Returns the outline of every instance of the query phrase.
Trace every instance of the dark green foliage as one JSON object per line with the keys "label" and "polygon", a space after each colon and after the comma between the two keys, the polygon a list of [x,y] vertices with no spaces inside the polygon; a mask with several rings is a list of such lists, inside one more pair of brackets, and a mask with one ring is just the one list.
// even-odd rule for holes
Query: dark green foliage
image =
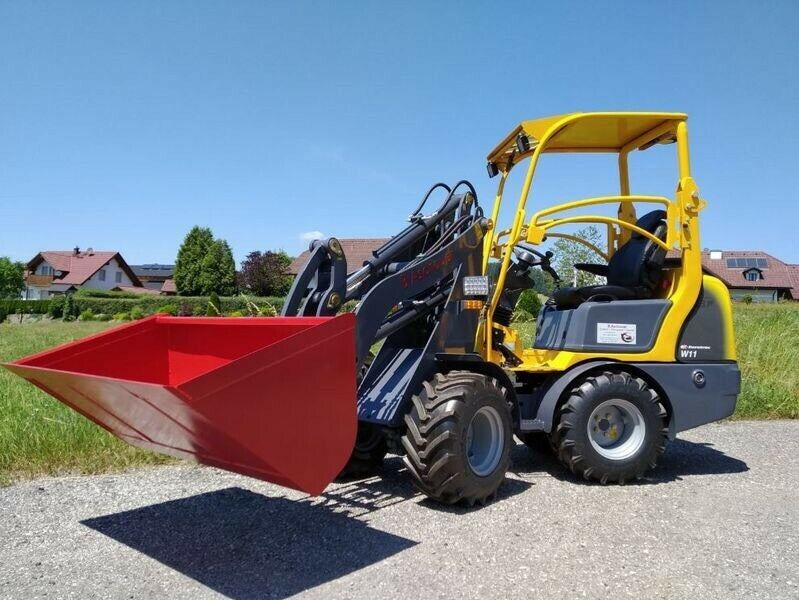
{"label": "dark green foliage", "polygon": [[353,312],[358,304],[358,300],[349,300],[341,305],[337,313]]}
{"label": "dark green foliage", "polygon": [[222,316],[222,309],[221,302],[218,295],[215,292],[210,295],[208,302],[206,313],[206,316]]}
{"label": "dark green foliage", "polygon": [[157,309],[157,314],[162,314],[174,316],[177,316],[178,312],[178,307],[173,304],[167,304]]}
{"label": "dark green foliage", "polygon": [[47,314],[50,309],[51,304],[51,300],[32,300],[10,299],[0,299],[0,321],[5,320],[5,317],[10,314]]}
{"label": "dark green foliage", "polygon": [[537,292],[533,290],[524,290],[521,294],[517,303],[516,308],[527,313],[532,316],[533,319],[537,318],[541,308],[542,304]]}
{"label": "dark green foliage", "polygon": [[202,228],[195,226],[187,235],[179,250],[176,261],[174,276],[175,284],[180,294],[185,296],[204,295],[214,292],[224,295],[235,294],[236,284],[235,264],[230,247],[226,241],[221,239],[214,239],[212,231],[208,228]]}
{"label": "dark green foliage", "polygon": [[81,312],[79,318],[80,321],[91,321],[95,320],[95,316],[93,311],[90,309],[86,309],[82,311]]}
{"label": "dark green foliage", "polygon": [[513,314],[513,323],[527,323],[535,321],[535,317],[530,313],[525,310],[517,308]]}
{"label": "dark green foliage", "polygon": [[746,304],[751,304],[753,301],[753,297],[748,294],[741,297],[741,301]]}
{"label": "dark green foliage", "polygon": [[64,321],[71,321],[75,320],[81,309],[77,306],[74,298],[73,294],[66,294],[64,304],[62,312],[62,317]]}
{"label": "dark green foliage", "polygon": [[199,279],[200,293],[205,294],[215,293],[223,295],[233,295],[236,290],[236,279],[235,264],[230,246],[225,240],[214,240],[203,260]]}
{"label": "dark green foliage", "polygon": [[145,315],[143,309],[139,306],[132,306],[130,313],[130,318],[133,320],[137,320],[142,319]]}
{"label": "dark green foliage", "polygon": [[53,318],[60,318],[63,316],[63,312],[65,300],[65,295],[59,295],[57,296],[53,296],[50,301],[50,305],[48,309],[47,314]]}
{"label": "dark green foliage", "polygon": [[93,289],[83,288],[78,290],[74,293],[76,298],[137,298],[141,295],[128,292]]}
{"label": "dark green foliage", "polygon": [[200,279],[202,272],[203,261],[214,241],[212,231],[208,228],[202,228],[195,225],[186,236],[183,243],[179,249],[176,260],[174,272],[174,279],[176,287],[181,295],[200,295],[204,293],[201,286]]}
{"label": "dark green foliage", "polygon": [[11,261],[8,257],[0,257],[0,298],[19,298],[22,291],[25,287],[24,278],[24,273],[25,267],[23,263]]}
{"label": "dark green foliage", "polygon": [[270,251],[264,252],[256,251],[249,253],[241,265],[240,276],[240,283],[247,290],[254,294],[264,296],[282,296],[288,293],[292,282],[292,277],[288,272],[288,268],[291,263],[291,259],[282,249],[275,252]]}
{"label": "dark green foliage", "polygon": [[[134,298],[121,297],[101,298],[79,297],[75,294],[74,302],[80,311],[91,308],[95,314],[103,313],[112,314],[123,312],[130,313],[133,307],[137,307],[145,314],[152,314],[166,304],[176,304],[178,308],[177,314],[183,316],[201,316],[206,314],[209,304],[209,297],[187,297],[171,298],[153,295],[139,295]],[[267,304],[272,305],[278,312],[282,307],[284,298],[231,296],[218,298],[222,313],[236,310],[247,311],[247,305],[248,301],[254,302],[263,311]]]}

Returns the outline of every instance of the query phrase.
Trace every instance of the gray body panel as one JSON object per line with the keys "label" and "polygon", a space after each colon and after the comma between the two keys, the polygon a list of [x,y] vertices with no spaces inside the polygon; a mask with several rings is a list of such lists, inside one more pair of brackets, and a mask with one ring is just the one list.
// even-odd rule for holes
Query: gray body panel
{"label": "gray body panel", "polygon": [[[565,350],[579,352],[637,353],[651,349],[655,342],[664,317],[672,303],[668,300],[653,299],[649,300],[619,300],[608,302],[585,302],[576,308],[567,310],[558,310],[553,306],[546,306],[540,313],[537,325],[537,333],[534,345],[535,349]],[[634,331],[634,339],[629,343],[621,343],[603,342],[600,338],[600,329],[606,330],[612,326],[619,326],[628,331]]]}
{"label": "gray body panel", "polygon": [[722,308],[717,297],[703,288],[695,305],[685,323],[679,339],[676,355],[678,361],[685,363],[699,363],[724,359],[725,336],[730,333],[726,331]]}
{"label": "gray body panel", "polygon": [[[722,362],[695,364],[665,363],[621,363],[613,361],[590,361],[577,366],[549,381],[538,394],[519,398],[521,411],[519,431],[551,431],[558,402],[576,383],[580,376],[591,371],[600,372],[605,369],[625,369],[633,373],[637,370],[661,388],[670,409],[669,435],[671,439],[679,432],[728,417],[734,412],[740,388],[740,372],[736,362]],[[702,385],[697,384],[697,373],[701,373]]]}
{"label": "gray body panel", "polygon": [[[741,383],[740,371],[736,362],[722,362],[718,363],[671,364],[659,363],[639,363],[635,365],[650,376],[663,390],[671,406],[670,435],[729,417],[734,412]],[[700,386],[693,381],[699,372],[704,378],[704,384]]]}

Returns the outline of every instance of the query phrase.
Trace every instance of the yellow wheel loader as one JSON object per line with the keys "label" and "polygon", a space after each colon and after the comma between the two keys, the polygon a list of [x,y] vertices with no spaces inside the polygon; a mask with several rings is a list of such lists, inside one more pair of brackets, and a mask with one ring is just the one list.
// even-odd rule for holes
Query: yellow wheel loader
{"label": "yellow wheel loader", "polygon": [[[562,115],[520,123],[488,156],[488,175],[500,179],[491,213],[485,213],[470,182],[434,185],[411,215],[407,226],[350,273],[340,243],[335,238],[313,241],[309,258],[288,295],[280,317],[251,319],[154,317],[5,365],[129,443],[184,457],[317,494],[337,476],[360,476],[376,469],[388,452],[400,454],[420,491],[443,503],[484,503],[496,495],[508,469],[514,434],[530,446],[547,446],[574,474],[599,483],[621,483],[644,476],[678,432],[731,415],[740,389],[728,292],[720,280],[702,273],[699,219],[705,205],[690,171],[686,114],[607,112]],[[568,232],[582,223],[605,227],[607,247],[590,246],[604,262],[576,266],[605,280],[589,287],[558,287],[539,313],[533,345],[526,347],[512,323],[519,293],[533,287],[532,272],[541,269],[560,281],[542,244],[559,236],[585,243]],[[618,155],[619,195],[579,199],[541,209],[529,199],[541,154],[593,152]],[[628,155],[658,144],[674,144],[678,170],[674,197],[631,193]],[[498,225],[505,184],[512,169],[524,162],[527,169],[511,224]],[[446,197],[435,211],[424,210],[435,193]],[[607,205],[618,207],[611,217],[589,212]],[[342,304],[357,300],[355,312],[338,314]]]}

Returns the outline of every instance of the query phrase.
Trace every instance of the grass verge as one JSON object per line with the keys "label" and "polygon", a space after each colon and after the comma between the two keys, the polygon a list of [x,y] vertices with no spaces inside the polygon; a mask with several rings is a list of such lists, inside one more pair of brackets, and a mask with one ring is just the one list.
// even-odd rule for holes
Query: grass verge
{"label": "grass verge", "polygon": [[[129,466],[167,462],[174,459],[135,448],[121,441],[32,385],[4,369],[0,369],[0,486],[9,484],[13,480],[41,474],[76,473],[94,473],[125,469]],[[0,324],[0,361],[9,361],[66,342],[99,332],[109,327],[109,323],[95,322],[80,322],[64,323],[58,322],[20,325]]]}

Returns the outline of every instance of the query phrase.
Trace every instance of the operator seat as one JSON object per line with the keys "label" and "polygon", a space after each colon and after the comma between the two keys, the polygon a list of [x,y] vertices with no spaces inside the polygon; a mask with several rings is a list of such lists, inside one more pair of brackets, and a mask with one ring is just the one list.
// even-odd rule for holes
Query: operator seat
{"label": "operator seat", "polygon": [[[585,301],[600,301],[642,299],[651,298],[654,290],[660,282],[666,251],[651,240],[638,233],[632,232],[630,239],[613,254],[607,265],[593,264],[575,264],[576,268],[607,278],[607,283],[603,285],[559,288],[553,294],[551,302],[559,309],[570,309],[575,308]],[[665,241],[667,232],[666,211],[656,210],[643,215],[635,224],[642,229]]]}

